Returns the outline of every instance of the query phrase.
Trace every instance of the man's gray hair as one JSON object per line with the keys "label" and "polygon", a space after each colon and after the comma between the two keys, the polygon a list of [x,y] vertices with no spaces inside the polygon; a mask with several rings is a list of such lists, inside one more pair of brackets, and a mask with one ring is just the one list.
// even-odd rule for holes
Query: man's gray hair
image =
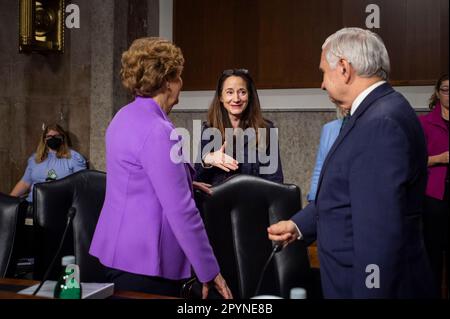
{"label": "man's gray hair", "polygon": [[336,67],[338,61],[343,58],[349,62],[355,70],[358,75],[362,77],[368,77],[377,76],[387,81],[390,70],[390,63],[388,53],[382,39],[376,33],[359,28],[343,28],[327,38],[321,48],[326,51],[326,59],[332,69]]}

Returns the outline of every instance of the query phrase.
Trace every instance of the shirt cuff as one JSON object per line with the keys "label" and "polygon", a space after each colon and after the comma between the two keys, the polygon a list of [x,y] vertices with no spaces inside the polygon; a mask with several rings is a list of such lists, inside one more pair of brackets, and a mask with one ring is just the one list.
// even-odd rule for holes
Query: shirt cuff
{"label": "shirt cuff", "polygon": [[297,240],[301,240],[303,237],[303,236],[300,230],[295,222],[294,223],[294,224],[298,232],[299,236],[298,235]]}

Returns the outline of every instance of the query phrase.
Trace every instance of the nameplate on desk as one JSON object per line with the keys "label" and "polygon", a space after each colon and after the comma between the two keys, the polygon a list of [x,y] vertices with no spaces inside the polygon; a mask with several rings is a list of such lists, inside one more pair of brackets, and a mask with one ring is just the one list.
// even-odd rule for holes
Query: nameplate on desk
{"label": "nameplate on desk", "polygon": [[[104,299],[109,297],[113,295],[114,291],[114,283],[81,283],[82,291],[82,299]],[[57,281],[46,281],[40,290],[37,294],[37,296],[42,297],[53,298],[54,294],[54,289]],[[38,285],[34,285],[18,292],[18,294],[28,295],[32,295],[36,289]]]}

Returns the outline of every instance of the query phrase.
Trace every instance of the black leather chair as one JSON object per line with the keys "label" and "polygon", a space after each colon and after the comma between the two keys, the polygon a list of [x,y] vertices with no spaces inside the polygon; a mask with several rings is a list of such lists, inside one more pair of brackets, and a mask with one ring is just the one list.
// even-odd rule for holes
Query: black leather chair
{"label": "black leather chair", "polygon": [[[288,219],[301,208],[301,196],[299,187],[294,185],[280,184],[265,180],[261,178],[247,175],[238,175],[214,187],[212,196],[199,191],[195,194],[197,206],[202,216],[209,239],[219,263],[222,274],[226,280],[235,298],[252,298],[255,294],[258,282],[264,266],[273,248],[273,243],[267,238],[267,227],[275,222]],[[303,287],[309,290],[311,283],[311,271],[306,246],[302,241],[296,241],[281,251],[277,253],[265,273],[258,295],[267,294],[289,298],[290,289],[294,287]]]}
{"label": "black leather chair", "polygon": [[21,248],[20,245],[20,240],[23,236],[26,211],[26,204],[25,200],[0,193],[0,277],[13,277],[16,267],[16,263],[19,257]]}
{"label": "black leather chair", "polygon": [[[77,263],[80,268],[80,278],[82,282],[105,282],[105,267],[100,264],[97,259],[88,254],[91,241],[104,200],[106,185],[106,173],[93,170],[83,170],[57,181],[35,184],[33,196],[34,212],[34,221],[36,241],[35,271],[34,279],[42,279],[59,245],[67,220],[67,214],[70,207],[75,207],[76,213],[72,225],[65,240],[61,253],[57,261],[59,265],[62,256],[69,255],[75,255]],[[55,266],[49,278],[53,280],[57,278],[60,267]]]}

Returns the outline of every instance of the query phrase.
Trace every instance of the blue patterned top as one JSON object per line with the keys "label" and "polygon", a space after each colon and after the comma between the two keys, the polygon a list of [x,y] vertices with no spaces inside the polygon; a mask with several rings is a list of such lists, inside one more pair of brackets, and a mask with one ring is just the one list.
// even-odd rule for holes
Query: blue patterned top
{"label": "blue patterned top", "polygon": [[36,163],[35,156],[35,152],[28,160],[28,165],[21,180],[31,185],[31,190],[27,197],[27,202],[32,202],[32,196],[34,184],[51,180],[61,179],[76,172],[87,168],[86,161],[81,154],[73,150],[70,150],[71,154],[71,158],[57,158],[55,152],[49,151],[47,159],[40,163]]}

